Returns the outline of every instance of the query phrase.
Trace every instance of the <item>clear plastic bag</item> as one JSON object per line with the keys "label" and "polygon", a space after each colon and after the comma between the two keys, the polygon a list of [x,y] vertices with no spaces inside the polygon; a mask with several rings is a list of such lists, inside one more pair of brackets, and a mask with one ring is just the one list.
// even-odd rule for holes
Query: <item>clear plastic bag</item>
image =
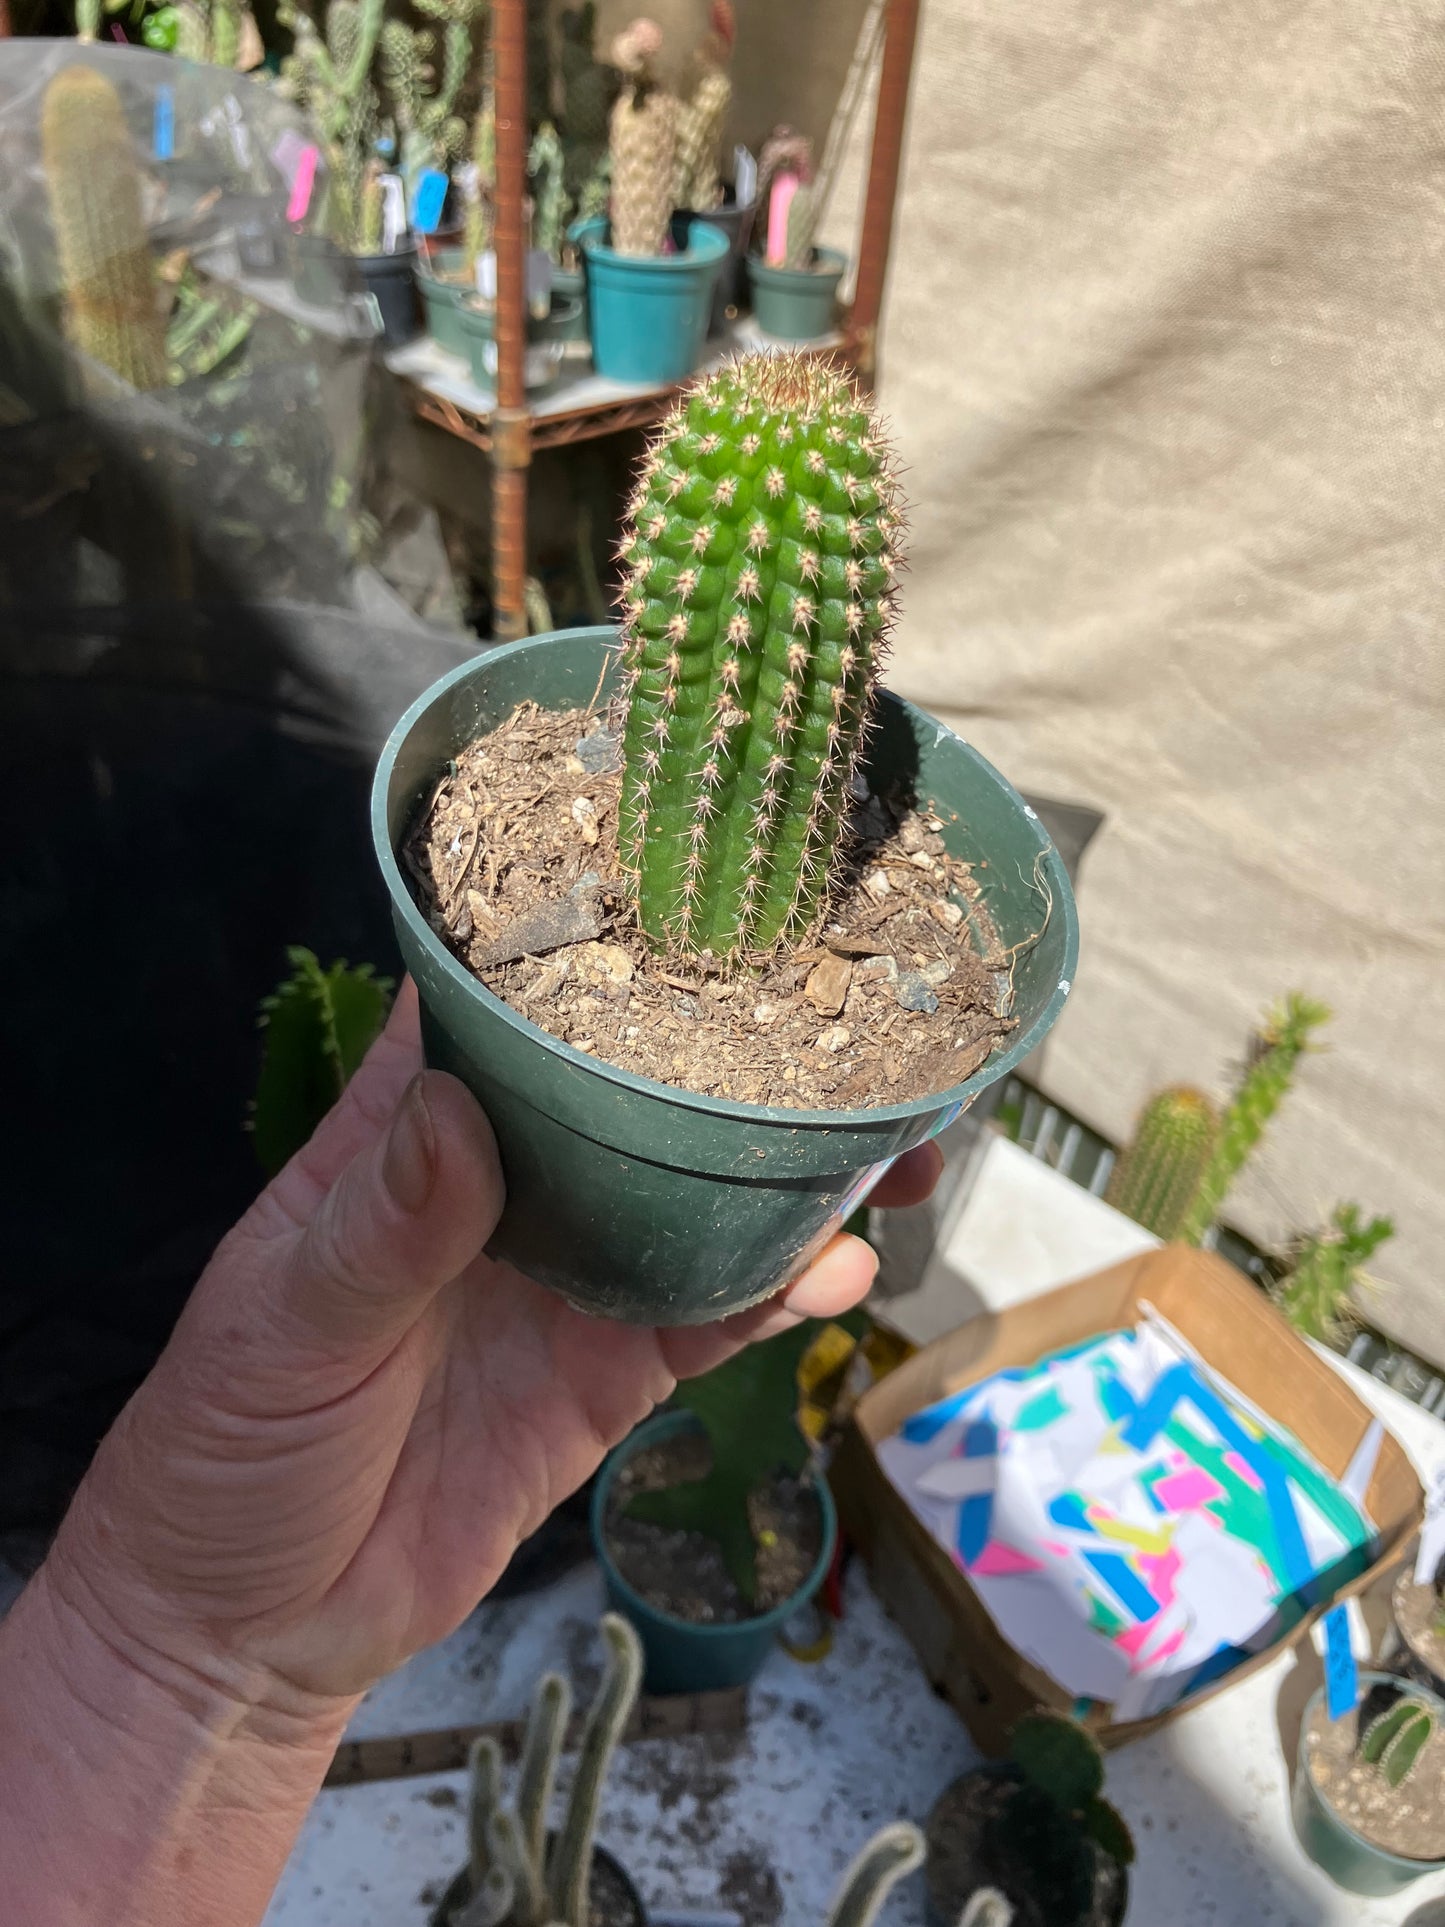
{"label": "clear plastic bag", "polygon": [[351,263],[308,226],[325,184],[307,124],[267,81],[134,48],[55,41],[0,41],[0,605],[284,597],[343,602],[356,539],[365,380],[377,323]]}

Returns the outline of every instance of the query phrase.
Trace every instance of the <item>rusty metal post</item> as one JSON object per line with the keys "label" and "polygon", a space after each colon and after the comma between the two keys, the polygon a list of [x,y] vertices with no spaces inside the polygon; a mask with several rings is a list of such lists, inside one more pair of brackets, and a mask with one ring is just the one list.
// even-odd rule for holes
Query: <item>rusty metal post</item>
{"label": "rusty metal post", "polygon": [[498,640],[515,640],[528,633],[524,601],[527,554],[527,472],[531,455],[530,421],[525,388],[526,301],[524,211],[527,145],[526,0],[494,0],[492,15],[496,133],[496,211],[494,232],[497,272],[495,335],[497,354],[497,404],[492,418],[493,526],[492,530],[494,634]]}
{"label": "rusty metal post", "polygon": [[899,179],[907,103],[918,26],[919,0],[889,0],[855,291],[847,323],[847,354],[862,379],[871,385],[876,371],[876,334],[882,306]]}

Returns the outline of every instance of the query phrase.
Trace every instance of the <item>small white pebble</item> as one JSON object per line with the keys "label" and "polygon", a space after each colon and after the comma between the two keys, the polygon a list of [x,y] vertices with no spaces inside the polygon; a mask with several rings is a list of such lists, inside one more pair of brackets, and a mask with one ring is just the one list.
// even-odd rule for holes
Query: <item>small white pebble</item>
{"label": "small white pebble", "polygon": [[598,815],[595,804],[586,795],[579,795],[572,801],[571,814],[584,840],[589,846],[597,843],[599,838]]}
{"label": "small white pebble", "polygon": [[862,886],[866,893],[876,901],[880,901],[889,893],[890,887],[886,874],[881,869],[875,869],[866,876]]}
{"label": "small white pebble", "polygon": [[754,1022],[760,1026],[766,1026],[772,1023],[779,1014],[779,1007],[775,1004],[765,1000],[759,1002],[754,1008],[752,1014]]}
{"label": "small white pebble", "polygon": [[846,1026],[838,1023],[824,1031],[816,1041],[816,1047],[830,1054],[835,1054],[844,1049],[851,1040],[851,1030]]}

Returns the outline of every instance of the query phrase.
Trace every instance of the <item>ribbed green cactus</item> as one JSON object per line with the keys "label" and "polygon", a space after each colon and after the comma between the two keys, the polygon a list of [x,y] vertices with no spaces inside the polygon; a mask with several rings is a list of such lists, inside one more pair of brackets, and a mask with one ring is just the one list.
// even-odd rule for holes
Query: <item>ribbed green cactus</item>
{"label": "ribbed green cactus", "polygon": [[533,245],[557,261],[560,257],[569,205],[564,184],[564,160],[562,147],[555,125],[544,120],[533,139],[528,156],[528,170],[532,185],[533,205]]}
{"label": "ribbed green cactus", "polygon": [[63,66],[46,85],[42,110],[41,142],[45,181],[57,251],[66,334],[78,350],[138,389],[150,391],[166,384],[165,330],[155,262],[148,244],[142,212],[141,168],[115,87],[95,69],[76,63]]}
{"label": "ribbed green cactus", "polygon": [[1300,1239],[1291,1254],[1290,1268],[1273,1291],[1277,1303],[1297,1330],[1321,1343],[1336,1344],[1351,1325],[1350,1299],[1363,1267],[1376,1250],[1395,1233],[1392,1219],[1378,1216],[1365,1223],[1359,1206],[1346,1202],[1335,1207],[1329,1229]]}
{"label": "ribbed green cactus", "polygon": [[812,182],[804,181],[798,185],[788,205],[786,227],[786,246],[783,265],[790,270],[805,271],[813,265],[814,243],[819,211],[816,188]]}
{"label": "ribbed green cactus", "polygon": [[548,1819],[555,1772],[571,1706],[571,1691],[560,1675],[548,1674],[539,1682],[525,1734],[515,1814],[502,1806],[501,1753],[494,1738],[482,1737],[471,1748],[468,1829],[471,1855],[463,1892],[452,1894],[448,1927],[589,1927],[588,1892],[598,1811],[606,1771],[636,1703],[642,1676],[642,1652],[635,1630],[619,1615],[607,1614],[600,1627],[605,1649],[605,1673],[585,1723],[580,1753],[562,1825],[549,1846]]}
{"label": "ribbed green cactus", "polygon": [[845,1871],[827,1918],[829,1927],[870,1927],[892,1889],[907,1875],[921,1867],[926,1856],[926,1845],[919,1827],[902,1820],[884,1827],[867,1842]]}
{"label": "ribbed green cactus", "polygon": [[1380,1715],[1361,1733],[1357,1749],[1360,1758],[1369,1766],[1378,1767],[1392,1789],[1398,1789],[1410,1773],[1434,1729],[1434,1718],[1430,1709],[1420,1700],[1402,1695],[1389,1710]]}
{"label": "ribbed green cactus", "polygon": [[1151,1099],[1137,1122],[1132,1141],[1116,1163],[1105,1196],[1108,1203],[1163,1240],[1175,1238],[1188,1213],[1217,1142],[1220,1123],[1214,1106],[1203,1093],[1187,1085],[1164,1089]]}
{"label": "ribbed green cactus", "polygon": [[811,358],[780,355],[744,358],[685,391],[646,456],[620,549],[629,567],[623,599],[627,709],[619,831],[620,855],[643,930],[654,946],[726,956],[764,950],[814,924],[824,902],[892,608],[902,507],[890,453],[876,419],[847,376]]}
{"label": "ribbed green cactus", "polygon": [[661,31],[653,21],[639,17],[617,36],[612,49],[612,61],[624,77],[623,90],[612,110],[609,127],[612,168],[611,245],[620,254],[640,257],[660,254],[669,233],[675,168],[677,101],[658,84],[653,66],[662,46]]}
{"label": "ribbed green cactus", "polygon": [[705,212],[715,208],[724,198],[720,172],[723,133],[733,90],[727,69],[736,33],[733,0],[714,0],[710,13],[710,30],[696,56],[696,76],[690,93],[679,104],[676,128],[676,156],[674,200],[675,206]]}
{"label": "ribbed green cactus", "polygon": [[1310,1034],[1333,1015],[1329,1008],[1294,991],[1267,1015],[1254,1058],[1221,1119],[1219,1136],[1193,1202],[1179,1228],[1178,1237],[1195,1244],[1216,1221],[1230,1187],[1256,1147],[1268,1123],[1291,1086],[1299,1058],[1310,1047]]}

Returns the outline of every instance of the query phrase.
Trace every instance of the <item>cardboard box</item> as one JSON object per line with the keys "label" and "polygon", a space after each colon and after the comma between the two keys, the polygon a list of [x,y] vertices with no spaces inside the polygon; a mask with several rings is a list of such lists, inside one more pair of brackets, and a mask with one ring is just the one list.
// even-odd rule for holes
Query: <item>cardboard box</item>
{"label": "cardboard box", "polygon": [[[1072,1704],[1063,1690],[1010,1646],[958,1567],[898,1494],[875,1458],[876,1443],[896,1433],[907,1417],[960,1388],[1008,1367],[1031,1365],[1052,1350],[1137,1323],[1140,1303],[1149,1303],[1248,1398],[1289,1429],[1332,1476],[1342,1476],[1374,1416],[1339,1375],[1304,1343],[1258,1289],[1214,1254],[1171,1244],[999,1313],[982,1315],[924,1347],[864,1395],[845,1431],[830,1477],[845,1531],[867,1561],[875,1590],[911,1641],[931,1683],[953,1703],[984,1752],[999,1755],[1016,1720],[1039,1705],[1068,1713]],[[1421,1520],[1424,1499],[1414,1469],[1402,1447],[1386,1432],[1366,1494],[1366,1507],[1382,1541],[1378,1561],[1336,1596],[1363,1591],[1402,1557]],[[1256,1670],[1300,1638],[1332,1601],[1322,1603],[1272,1646],[1176,1707],[1149,1719],[1115,1722],[1102,1707],[1088,1723],[1101,1743],[1113,1747],[1140,1738]]]}

